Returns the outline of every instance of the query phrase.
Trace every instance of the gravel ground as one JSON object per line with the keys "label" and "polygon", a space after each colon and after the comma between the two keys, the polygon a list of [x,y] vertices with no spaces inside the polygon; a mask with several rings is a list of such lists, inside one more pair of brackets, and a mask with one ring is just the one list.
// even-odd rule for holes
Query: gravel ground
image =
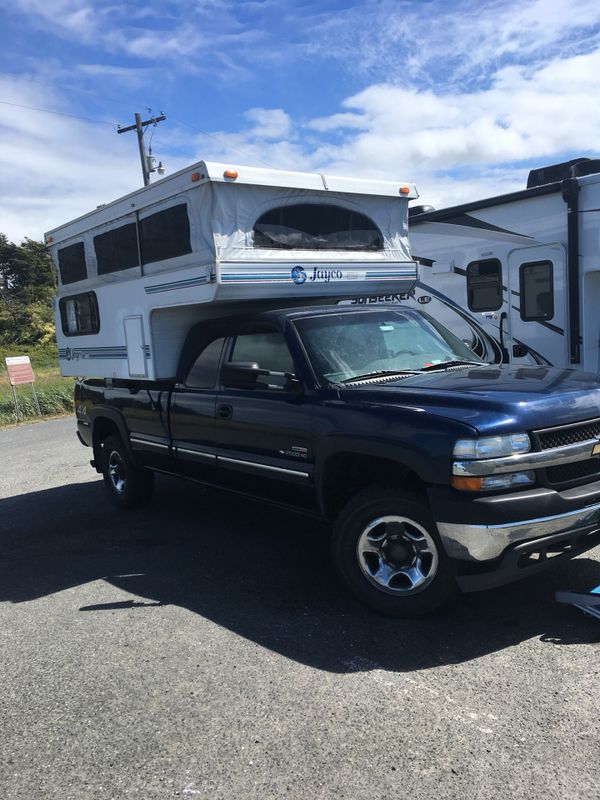
{"label": "gravel ground", "polygon": [[552,601],[555,589],[586,589],[600,583],[600,548],[519,585],[460,598],[435,619],[401,622],[375,617],[345,596],[331,579],[326,530],[306,519],[171,479],[159,479],[154,504],[142,511],[119,512],[106,505],[102,483],[88,464],[90,451],[78,445],[70,418],[0,431],[0,795],[3,800],[91,798],[326,798],[364,800],[395,798],[600,798],[599,680],[600,623]]}

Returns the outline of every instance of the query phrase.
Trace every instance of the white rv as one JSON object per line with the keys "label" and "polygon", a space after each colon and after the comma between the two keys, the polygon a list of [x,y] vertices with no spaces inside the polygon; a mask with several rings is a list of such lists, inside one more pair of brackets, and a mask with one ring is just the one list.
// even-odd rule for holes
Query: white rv
{"label": "white rv", "polygon": [[410,208],[410,243],[414,258],[420,262],[419,283],[412,299],[426,304],[424,308],[465,340],[485,359],[522,364],[546,364],[584,369],[596,373],[600,371],[600,160],[581,159],[531,171],[526,190],[440,210],[423,207]]}
{"label": "white rv", "polygon": [[369,294],[407,293],[416,282],[416,267],[408,248],[408,200],[418,196],[414,185],[398,182],[339,177],[201,162],[45,234],[58,275],[58,295],[54,303],[61,372],[65,375],[152,380],[173,378],[184,337],[193,324],[206,317],[234,313],[237,303],[296,305]]}

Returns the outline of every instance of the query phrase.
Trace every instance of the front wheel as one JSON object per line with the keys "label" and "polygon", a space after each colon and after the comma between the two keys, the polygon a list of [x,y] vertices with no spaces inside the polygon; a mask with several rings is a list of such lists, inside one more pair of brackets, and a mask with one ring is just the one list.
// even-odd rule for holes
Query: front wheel
{"label": "front wheel", "polygon": [[152,497],[154,486],[154,474],[148,470],[138,468],[133,463],[120,437],[116,435],[106,437],[103,447],[103,479],[113,503],[121,508],[132,508],[144,506],[149,503]]}
{"label": "front wheel", "polygon": [[401,617],[421,616],[442,606],[456,590],[456,565],[446,555],[428,509],[416,496],[390,488],[380,487],[369,487],[355,496],[342,511],[335,524],[333,540],[333,554],[334,562],[344,582],[361,601],[380,613]]}

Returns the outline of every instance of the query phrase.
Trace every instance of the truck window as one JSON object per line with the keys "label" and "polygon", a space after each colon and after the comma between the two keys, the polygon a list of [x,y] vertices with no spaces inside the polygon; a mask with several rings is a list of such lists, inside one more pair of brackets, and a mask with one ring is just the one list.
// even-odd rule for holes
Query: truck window
{"label": "truck window", "polygon": [[59,306],[63,335],[69,336],[95,334],[99,332],[100,326],[97,299],[93,291],[61,298]]}
{"label": "truck window", "polygon": [[260,368],[277,372],[294,372],[294,367],[291,355],[284,339],[281,333],[275,331],[271,332],[261,332],[241,334],[236,337],[233,346],[230,361],[239,362],[257,362]]}
{"label": "truck window", "polygon": [[480,312],[498,310],[502,305],[502,275],[501,262],[497,259],[488,259],[469,263],[466,270],[468,307],[471,311]]}
{"label": "truck window", "polygon": [[383,249],[383,237],[378,227],[365,215],[342,207],[326,204],[310,204],[306,203],[279,207],[270,210],[262,215],[256,222],[253,229],[254,237],[254,247],[279,249],[376,251]]}
{"label": "truck window", "polygon": [[225,339],[222,337],[212,341],[199,353],[186,378],[185,385],[192,388],[214,388],[216,385],[219,365],[222,351]]}
{"label": "truck window", "polygon": [[62,285],[76,282],[87,278],[87,272],[84,245],[83,241],[58,249],[58,259],[60,276]]}
{"label": "truck window", "polygon": [[551,261],[539,261],[537,262],[523,263],[520,267],[520,315],[522,320],[527,321],[551,320],[554,315],[553,266]]}

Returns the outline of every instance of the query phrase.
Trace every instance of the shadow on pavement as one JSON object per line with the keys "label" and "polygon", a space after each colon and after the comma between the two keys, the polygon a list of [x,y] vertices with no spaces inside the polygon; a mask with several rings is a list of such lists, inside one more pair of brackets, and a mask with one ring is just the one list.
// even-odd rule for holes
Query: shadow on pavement
{"label": "shadow on pavement", "polygon": [[600,582],[600,562],[584,556],[545,574],[502,589],[460,597],[439,615],[423,620],[397,621],[375,616],[346,596],[332,576],[326,527],[309,519],[226,494],[205,491],[195,485],[165,478],[158,481],[155,499],[148,509],[124,512],[109,506],[100,481],[60,487],[0,501],[0,601],[23,602],[101,579],[135,596],[131,599],[84,607],[73,606],[72,614],[89,614],[118,609],[126,613],[144,613],[144,607],[172,604],[184,607],[264,647],[312,667],[339,673],[374,668],[407,671],[468,661],[537,636],[549,645],[600,642],[600,624],[552,601],[555,589],[586,590]]}

